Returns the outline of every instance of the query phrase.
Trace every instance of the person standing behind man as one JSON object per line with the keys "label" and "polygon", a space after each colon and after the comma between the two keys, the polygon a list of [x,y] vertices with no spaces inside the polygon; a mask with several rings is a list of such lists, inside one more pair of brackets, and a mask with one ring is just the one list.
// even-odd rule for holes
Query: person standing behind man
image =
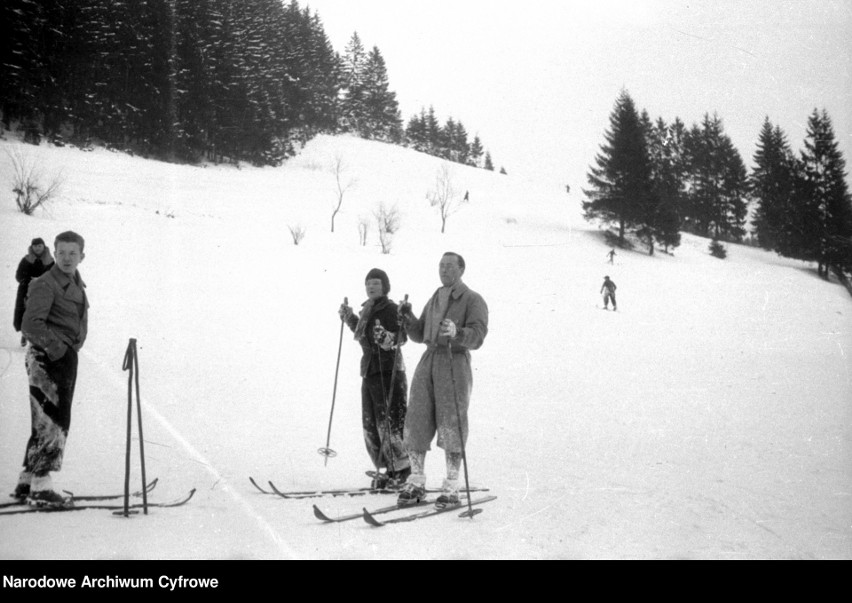
{"label": "person standing behind man", "polygon": [[412,504],[424,499],[426,492],[425,457],[437,432],[437,446],[445,451],[446,474],[436,506],[440,508],[459,503],[459,475],[463,451],[468,435],[468,410],[472,388],[472,373],[470,351],[481,348],[488,331],[488,308],[483,298],[461,281],[466,268],[464,258],[455,252],[446,252],[439,262],[439,275],[442,285],[427,303],[419,318],[414,317],[409,302],[399,306],[408,336],[414,342],[426,344],[427,348],[420,360],[413,376],[404,432],[404,440],[411,465],[411,474],[397,501],[401,505]]}
{"label": "person standing behind man", "polygon": [[612,301],[613,309],[615,312],[617,309],[615,292],[617,287],[615,283],[611,281],[609,276],[605,276],[600,292],[603,296],[604,308],[607,311],[609,302]]}
{"label": "person standing behind man", "polygon": [[[33,238],[27,254],[21,259],[16,272],[16,279],[19,284],[14,311],[13,325],[16,332],[20,332],[25,307],[25,303],[28,287],[32,280],[40,276],[50,268],[54,261],[49,249],[42,238]],[[26,338],[22,336],[21,341],[21,346],[26,346]]]}
{"label": "person standing behind man", "polygon": [[64,506],[71,503],[54,490],[50,473],[61,469],[71,418],[71,408],[77,377],[78,353],[86,339],[89,306],[83,281],[77,267],[84,258],[84,238],[75,232],[67,231],[56,236],[54,247],[55,262],[51,269],[30,283],[22,325],[23,334],[30,344],[26,354],[26,367],[29,380],[29,393],[32,421],[31,435],[27,443],[23,470],[20,475],[13,496],[36,506]]}
{"label": "person standing behind man", "polygon": [[365,444],[371,460],[377,471],[370,487],[377,488],[395,487],[405,482],[410,472],[408,456],[402,442],[407,400],[407,382],[402,354],[400,348],[405,342],[404,334],[399,324],[397,305],[387,297],[390,290],[389,278],[384,271],[374,267],[365,277],[365,288],[368,299],[363,303],[360,315],[356,315],[351,307],[343,303],[339,310],[340,317],[354,333],[362,348],[360,371],[362,379],[361,395],[362,401],[362,422]]}

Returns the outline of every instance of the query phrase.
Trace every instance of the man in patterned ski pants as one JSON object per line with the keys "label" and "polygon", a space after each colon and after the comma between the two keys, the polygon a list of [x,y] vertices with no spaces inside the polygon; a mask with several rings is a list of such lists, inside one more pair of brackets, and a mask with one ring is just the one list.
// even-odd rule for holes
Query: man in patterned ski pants
{"label": "man in patterned ski pants", "polygon": [[26,359],[32,420],[32,428],[24,460],[24,469],[21,473],[13,496],[34,505],[62,506],[69,503],[66,498],[54,491],[50,473],[61,469],[71,417],[71,409],[77,376],[78,352],[83,345],[87,336],[88,302],[85,291],[85,285],[76,268],[84,257],[84,240],[79,234],[69,231],[57,236],[55,242],[55,263],[50,270],[30,283],[22,325],[22,331],[30,345],[27,350]]}

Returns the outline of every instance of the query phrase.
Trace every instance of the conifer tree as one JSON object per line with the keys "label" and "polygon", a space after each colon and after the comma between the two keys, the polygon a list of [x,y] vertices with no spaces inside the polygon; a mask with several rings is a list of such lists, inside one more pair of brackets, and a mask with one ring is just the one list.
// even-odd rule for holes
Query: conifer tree
{"label": "conifer tree", "polygon": [[441,129],[434,107],[430,106],[424,117],[424,126],[427,148],[426,152],[433,155],[438,155],[440,146]]}
{"label": "conifer tree", "polygon": [[362,124],[362,116],[366,113],[364,106],[365,83],[367,64],[367,55],[358,33],[354,32],[345,49],[341,64],[343,83],[341,93],[342,98],[341,103],[343,130],[353,132],[361,132]]}
{"label": "conifer tree", "polygon": [[653,240],[657,241],[666,248],[679,246],[680,240],[680,225],[679,208],[683,192],[684,185],[679,146],[677,140],[679,125],[668,126],[661,117],[652,125],[648,119],[643,120],[647,129],[647,141],[652,170],[652,176],[655,203],[650,207],[646,218],[647,222],[644,231],[649,242],[649,253],[653,254]]}
{"label": "conifer tree", "polygon": [[605,133],[605,144],[601,145],[600,152],[596,157],[596,167],[591,167],[587,177],[591,188],[583,190],[590,200],[583,203],[586,220],[599,220],[617,225],[619,245],[625,242],[625,232],[628,227],[639,226],[646,224],[647,209],[653,201],[651,167],[646,144],[645,132],[633,100],[627,91],[622,90],[610,116],[610,128]]}
{"label": "conifer tree", "polygon": [[482,158],[484,151],[479,135],[477,134],[470,146],[468,164],[475,167],[480,167],[480,159]]}
{"label": "conifer tree", "polygon": [[846,180],[845,160],[839,150],[831,121],[826,111],[819,112],[815,109],[808,121],[808,128],[802,158],[805,191],[807,195],[805,205],[806,219],[813,215],[816,219],[815,236],[808,241],[804,252],[818,261],[818,273],[827,279],[831,269],[843,269],[852,264],[852,204]]}
{"label": "conifer tree", "polygon": [[425,109],[421,109],[420,115],[415,115],[411,117],[405,131],[405,136],[408,144],[418,151],[422,152],[426,152],[428,148],[428,138],[426,130],[425,117]]}
{"label": "conifer tree", "polygon": [[761,247],[775,251],[784,246],[783,240],[788,228],[787,222],[792,215],[792,206],[795,192],[796,160],[783,131],[777,126],[773,127],[768,117],[766,117],[760,133],[753,161],[755,166],[749,178],[750,193],[755,202],[754,229]]}
{"label": "conifer tree", "polygon": [[484,169],[490,171],[494,171],[494,167],[491,156],[490,151],[486,151],[485,153],[484,164]]}
{"label": "conifer tree", "polygon": [[390,142],[398,142],[402,136],[402,126],[396,94],[390,90],[388,76],[385,62],[378,48],[374,46],[368,56],[364,71],[363,90],[363,117],[359,120],[361,124],[360,132],[362,136]]}
{"label": "conifer tree", "polygon": [[741,157],[724,131],[722,120],[716,115],[705,114],[701,126],[694,125],[686,136],[684,148],[687,155],[689,190],[683,205],[685,220],[689,229],[698,234],[740,240],[743,236],[746,213],[747,173]]}

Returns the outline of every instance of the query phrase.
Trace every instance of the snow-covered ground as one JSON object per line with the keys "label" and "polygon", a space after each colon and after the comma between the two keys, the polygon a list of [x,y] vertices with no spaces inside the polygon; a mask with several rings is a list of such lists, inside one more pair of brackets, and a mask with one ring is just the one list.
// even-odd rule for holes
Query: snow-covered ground
{"label": "snow-covered ground", "polygon": [[[0,316],[6,316],[0,336],[0,487],[12,491],[30,428],[23,354],[11,325],[17,265],[32,238],[74,229],[86,237],[86,258],[80,267],[90,299],[90,336],[83,350],[65,466],[54,478],[57,487],[80,493],[117,492],[123,488],[127,377],[121,366],[129,337],[138,339],[148,478],[161,479],[151,499],[164,502],[198,488],[189,505],[125,519],[100,511],[0,517],[0,559],[452,558],[517,559],[852,559],[852,321],[852,300],[844,287],[818,279],[812,266],[734,244],[724,262],[707,254],[707,240],[687,235],[673,255],[620,251],[611,267],[601,232],[580,216],[580,199],[562,187],[451,165],[451,176],[459,197],[469,190],[471,200],[452,215],[442,236],[439,217],[426,200],[442,162],[401,148],[349,138],[319,137],[282,168],[193,167],[164,164],[98,149],[92,152],[17,144],[6,136],[0,151],[18,149],[47,172],[65,177],[61,198],[31,218],[16,212],[10,188],[11,159],[0,152]],[[417,312],[439,284],[437,262],[447,249],[463,254],[468,264],[464,280],[490,304],[490,334],[473,359],[475,373],[468,453],[471,485],[488,486],[499,498],[471,521],[450,515],[377,529],[358,521],[323,526],[312,516],[312,503],[335,515],[390,503],[390,496],[287,501],[256,492],[248,477],[296,490],[367,485],[369,461],[360,435],[359,346],[346,331],[330,443],[339,455],[325,463],[316,450],[326,442],[340,329],[337,308],[345,295],[355,306],[364,299],[363,278],[373,266],[389,272],[394,300],[408,293]],[[358,223],[382,202],[399,207],[402,222],[390,255],[382,254],[372,224],[366,247],[359,244]],[[343,183],[353,181],[330,233],[336,186],[330,167],[335,157],[343,159]],[[619,312],[603,312],[598,291],[606,273],[618,284]],[[444,454],[436,448],[426,460],[430,486],[440,485]],[[410,342],[403,350],[411,373],[424,348]],[[306,227],[303,243],[294,246],[287,226]],[[138,485],[138,445],[134,442],[134,484]]]}

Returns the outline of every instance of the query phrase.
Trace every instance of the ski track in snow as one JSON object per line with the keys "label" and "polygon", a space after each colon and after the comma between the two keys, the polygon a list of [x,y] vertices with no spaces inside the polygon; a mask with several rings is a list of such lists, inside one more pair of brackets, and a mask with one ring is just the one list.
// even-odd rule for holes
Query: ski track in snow
{"label": "ski track in snow", "polygon": [[[244,497],[222,475],[205,456],[198,451],[157,409],[150,399],[146,398],[143,406],[144,414],[153,416],[156,421],[183,447],[191,459],[201,464],[214,480],[213,487],[221,483],[223,491],[227,493],[238,505],[241,510],[257,523],[261,530],[275,545],[284,557],[291,559],[299,559],[299,555],[286,541],[277,530],[268,523]],[[124,385],[124,381],[116,372],[109,372],[104,369],[105,364],[90,356],[84,348],[79,355],[87,357],[91,366],[105,379],[112,381],[117,392]]]}

